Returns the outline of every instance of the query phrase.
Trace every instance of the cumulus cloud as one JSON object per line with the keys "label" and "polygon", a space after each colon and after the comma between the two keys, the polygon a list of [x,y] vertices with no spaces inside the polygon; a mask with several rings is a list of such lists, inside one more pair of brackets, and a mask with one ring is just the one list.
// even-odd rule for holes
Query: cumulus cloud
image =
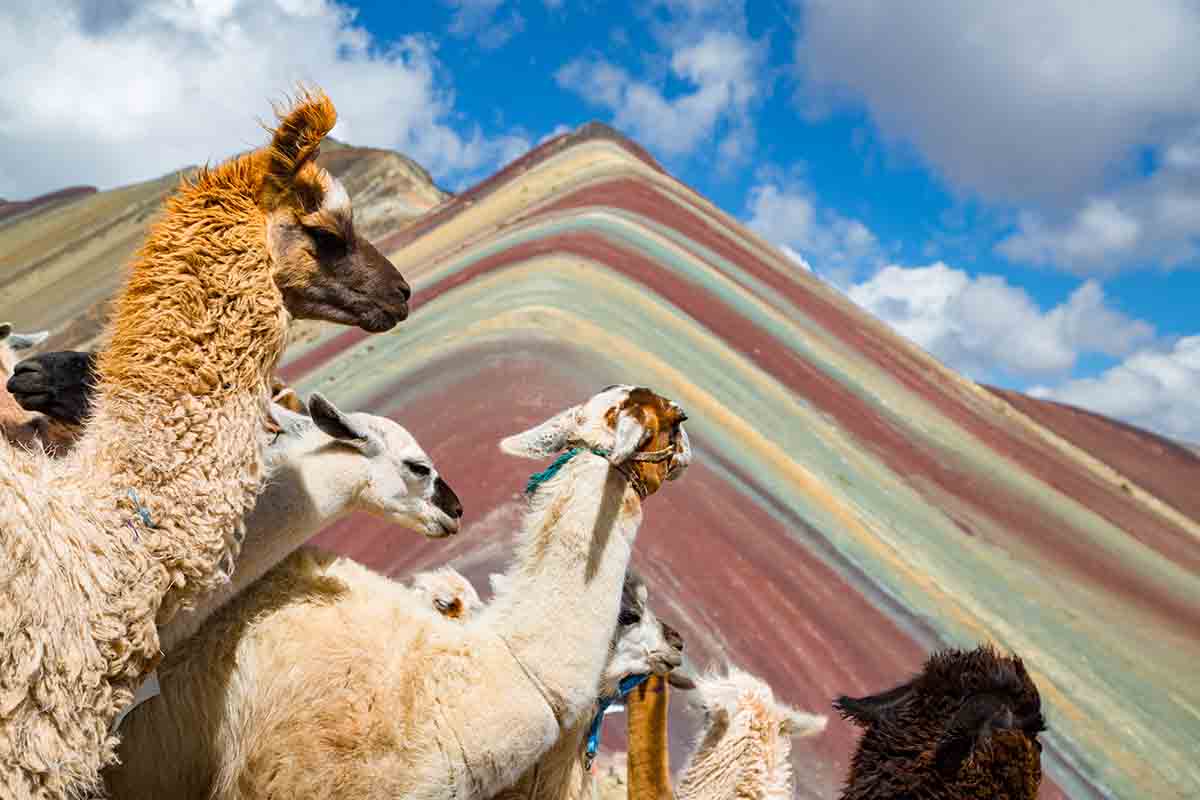
{"label": "cumulus cloud", "polygon": [[636,79],[622,68],[599,56],[583,57],[567,62],[555,75],[558,85],[579,94],[589,103],[612,111],[614,125],[635,137],[641,143],[666,156],[681,156],[695,152],[704,143],[715,142],[723,162],[743,161],[753,149],[756,136],[750,111],[762,95],[766,47],[745,35],[740,17],[740,4],[707,0],[674,1],[650,4],[651,9],[665,8],[667,17],[653,20],[652,32],[669,54],[669,77],[687,87],[679,91],[667,91],[668,75],[657,81]]}
{"label": "cumulus cloud", "polygon": [[1116,357],[1125,356],[1153,339],[1153,328],[1108,306],[1101,286],[1092,280],[1082,284],[1062,303],[1044,312],[1024,291],[993,275],[972,276],[939,262],[924,267],[908,268],[892,265],[846,291],[851,299],[950,366],[980,381],[1006,377],[1062,377],[1069,373],[1082,353],[1097,353]]}
{"label": "cumulus cloud", "polygon": [[811,272],[813,261],[819,273],[836,284],[847,285],[859,272],[876,267],[881,261],[882,253],[876,237],[861,221],[845,217],[829,209],[822,209],[808,192],[770,182],[754,185],[749,192],[747,225]]}
{"label": "cumulus cloud", "polygon": [[1138,4],[1114,0],[935,0],[914,5],[875,0],[797,0],[804,19],[795,52],[804,87],[800,97],[816,110],[843,102],[863,105],[885,138],[909,146],[955,187],[991,203],[1021,207],[1015,230],[1000,243],[997,251],[1013,261],[1048,265],[1082,276],[1111,274],[1124,269],[1169,267],[1197,260],[1200,234],[1200,47],[1200,4],[1183,0],[1147,0]]}
{"label": "cumulus cloud", "polygon": [[1055,387],[1037,386],[1029,390],[1032,395],[1068,403],[1111,416],[1166,435],[1195,443],[1200,441],[1200,335],[1180,338],[1168,347],[1140,349],[1122,362],[1094,378],[1071,380]]}
{"label": "cumulus cloud", "polygon": [[[515,8],[506,14],[496,15],[505,0],[443,0],[446,4],[455,9],[448,31],[453,35],[462,38],[473,38],[484,50],[494,50],[504,45],[514,36],[524,30],[526,20]],[[547,3],[550,7],[554,7],[553,3]]]}
{"label": "cumulus cloud", "polygon": [[1129,166],[1139,147],[1158,147],[1165,137],[1200,119],[1200,5],[1184,0],[1145,0],[1136,4],[1117,0],[936,0],[914,4],[875,0],[801,0],[803,32],[796,45],[797,60],[811,96],[862,102],[884,134],[907,142],[955,185],[989,197],[1018,201],[1043,198],[1067,199],[1097,187],[1115,164]]}
{"label": "cumulus cloud", "polygon": [[1169,267],[1196,260],[1200,243],[1200,127],[1190,135],[1170,142],[1164,149],[1160,167],[1147,179],[1089,197],[1078,209],[1055,220],[1043,213],[1027,212],[1021,214],[1016,231],[998,244],[999,253],[1014,261],[1052,265],[1080,275],[1111,274],[1123,269],[1160,265]]}
{"label": "cumulus cloud", "polygon": [[106,187],[157,176],[186,165],[214,161],[264,141],[256,119],[272,121],[269,100],[279,100],[301,80],[322,86],[334,100],[341,116],[332,135],[354,144],[396,148],[415,158],[444,182],[489,170],[527,148],[530,141],[520,133],[489,137],[477,127],[454,125],[454,99],[429,39],[409,35],[385,46],[354,24],[353,12],[328,0],[229,0],[208,4],[188,1],[38,3],[17,1],[0,5],[0,137],[0,196],[22,197],[80,182]]}

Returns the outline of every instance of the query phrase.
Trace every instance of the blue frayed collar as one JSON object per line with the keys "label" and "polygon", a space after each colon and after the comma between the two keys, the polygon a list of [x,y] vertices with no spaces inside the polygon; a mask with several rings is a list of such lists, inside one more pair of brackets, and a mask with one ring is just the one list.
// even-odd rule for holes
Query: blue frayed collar
{"label": "blue frayed collar", "polygon": [[[532,495],[540,485],[554,477],[562,468],[569,461],[586,448],[573,447],[559,455],[546,469],[535,473],[528,479],[525,491],[525,495]],[[609,452],[603,449],[594,447],[586,449],[596,455],[607,458]]]}
{"label": "blue frayed collar", "polygon": [[584,756],[584,762],[585,770],[590,770],[599,747],[600,738],[603,718],[608,707],[618,700],[626,696],[634,689],[649,679],[649,675],[643,674],[624,677],[619,683],[618,692],[616,696],[602,697],[598,702],[598,707],[589,729]]}

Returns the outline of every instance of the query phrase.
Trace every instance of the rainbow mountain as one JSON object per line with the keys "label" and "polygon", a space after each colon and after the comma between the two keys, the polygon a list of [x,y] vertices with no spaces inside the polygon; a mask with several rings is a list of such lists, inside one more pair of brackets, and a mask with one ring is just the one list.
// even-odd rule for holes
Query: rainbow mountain
{"label": "rainbow mountain", "polygon": [[[424,541],[365,517],[348,518],[323,532],[316,542],[397,577],[450,561],[487,593],[487,575],[507,561],[527,475],[541,466],[502,455],[495,443],[614,382],[648,384],[683,405],[697,459],[685,479],[650,499],[634,556],[660,615],[683,632],[690,661],[699,666],[731,661],[763,677],[793,706],[829,713],[832,696],[875,692],[908,677],[931,649],[990,641],[1023,655],[1041,689],[1051,730],[1046,736],[1044,798],[1180,798],[1200,795],[1200,457],[1178,444],[1098,415],[974,383],[941,365],[667,173],[644,150],[605,126],[592,124],[549,141],[468,191],[453,197],[435,187],[423,170],[394,152],[332,147],[321,158],[345,180],[377,243],[415,286],[414,313],[394,331],[378,336],[326,325],[299,324],[280,372],[304,394],[318,389],[343,406],[393,416],[418,437],[465,503],[467,524],[454,540]],[[82,347],[94,342],[105,317],[104,306],[149,217],[177,178],[95,193],[78,188],[22,204],[0,205],[0,317],[24,328],[53,327],[52,348]],[[855,740],[854,728],[834,717],[825,735],[799,743],[794,753],[798,797],[835,798]],[[691,722],[674,703],[671,746],[677,767],[690,744]],[[605,746],[622,747],[621,724],[609,723]]]}

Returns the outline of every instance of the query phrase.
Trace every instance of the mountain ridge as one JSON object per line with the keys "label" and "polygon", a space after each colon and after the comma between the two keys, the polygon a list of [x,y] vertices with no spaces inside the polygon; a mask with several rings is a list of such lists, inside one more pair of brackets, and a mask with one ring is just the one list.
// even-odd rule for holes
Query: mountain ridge
{"label": "mountain ridge", "polygon": [[[646,382],[684,405],[698,458],[688,477],[651,499],[634,555],[662,615],[685,634],[690,658],[702,663],[729,659],[762,676],[791,704],[825,713],[834,694],[875,692],[908,676],[930,648],[992,640],[1021,652],[1037,676],[1050,717],[1043,797],[1182,797],[1200,787],[1200,774],[1187,749],[1200,735],[1200,691],[1183,677],[1199,656],[1200,524],[1191,487],[1200,479],[1200,459],[1159,437],[1095,415],[968,381],[903,339],[669,174],[643,149],[605,125],[594,123],[548,141],[479,184],[451,198],[435,186],[411,188],[413,217],[386,205],[386,186],[361,207],[379,209],[377,243],[414,284],[414,314],[404,325],[381,337],[321,324],[299,324],[280,370],[304,395],[317,388],[343,406],[392,415],[416,435],[467,505],[467,526],[452,541],[422,542],[366,518],[352,517],[322,532],[317,542],[397,577],[451,560],[486,593],[486,575],[504,563],[522,506],[520,487],[539,465],[502,456],[494,443],[613,382]],[[55,347],[80,346],[104,324],[96,302],[119,254],[170,185],[78,198],[0,228],[0,316],[36,328],[42,285],[58,302]],[[798,796],[835,798],[856,733],[833,719],[826,735],[797,744]],[[14,251],[30,255],[64,229],[84,254],[59,254],[21,281],[5,278]],[[79,202],[130,215],[97,241],[82,235],[106,218],[97,208],[73,221]],[[673,712],[672,749],[677,765],[688,744],[689,720]],[[321,158],[348,159],[335,145]],[[84,296],[69,300],[72,279]],[[614,729],[605,744],[621,746]]]}

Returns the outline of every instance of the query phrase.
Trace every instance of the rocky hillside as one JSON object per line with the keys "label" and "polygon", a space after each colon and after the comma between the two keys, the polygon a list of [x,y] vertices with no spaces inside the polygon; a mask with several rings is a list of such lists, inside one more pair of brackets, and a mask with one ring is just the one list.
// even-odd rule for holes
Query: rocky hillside
{"label": "rocky hillside", "polygon": [[[468,523],[455,539],[429,543],[366,518],[352,518],[322,533],[319,542],[397,577],[450,559],[486,592],[486,575],[506,560],[525,478],[540,465],[503,456],[495,442],[614,382],[645,382],[684,405],[698,458],[686,478],[650,499],[635,557],[663,617],[682,630],[695,663],[732,660],[767,679],[782,698],[799,707],[828,711],[831,696],[879,691],[909,674],[931,648],[991,640],[1022,653],[1042,688],[1050,725],[1043,798],[1175,798],[1200,794],[1200,681],[1200,498],[1200,458],[1185,448],[1096,415],[977,385],[943,367],[666,173],[644,151],[603,126],[592,125],[548,142],[467,193],[447,199],[409,162],[379,151],[332,148],[322,156],[346,177],[362,218],[416,289],[413,317],[380,337],[331,326],[306,326],[286,355],[283,374],[305,393],[318,388],[343,405],[391,415],[416,433],[465,502]],[[0,319],[59,329],[58,344],[76,344],[94,333],[101,315],[92,310],[109,293],[145,222],[175,178],[82,197],[0,223]],[[854,730],[835,719],[827,732],[795,749],[799,796],[834,798],[854,742]],[[677,760],[686,748],[689,726],[674,703],[672,738]],[[620,747],[620,725],[613,725],[605,742]]]}

